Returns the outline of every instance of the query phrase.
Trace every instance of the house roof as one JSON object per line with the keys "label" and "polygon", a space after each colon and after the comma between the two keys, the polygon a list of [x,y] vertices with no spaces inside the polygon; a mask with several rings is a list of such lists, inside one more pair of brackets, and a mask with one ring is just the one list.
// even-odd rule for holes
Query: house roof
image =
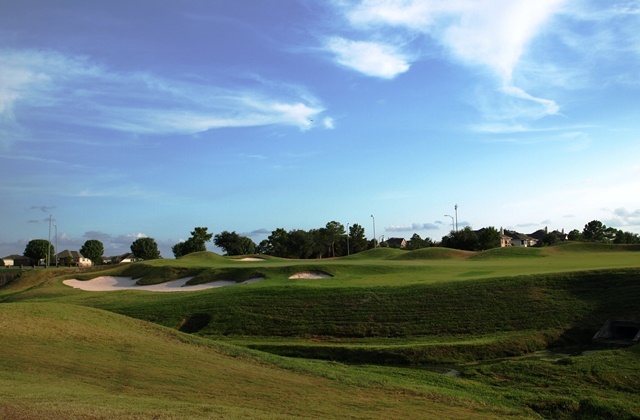
{"label": "house roof", "polygon": [[388,243],[396,244],[400,245],[407,241],[405,240],[407,239],[394,237],[395,238],[390,238],[385,241]]}
{"label": "house roof", "polygon": [[513,239],[517,239],[527,241],[533,241],[531,240],[537,241],[538,239],[534,237],[524,234],[518,232],[505,230],[504,233],[507,236],[512,238]]}
{"label": "house roof", "polygon": [[63,250],[65,251],[62,251],[56,255],[56,258],[65,258],[70,257],[75,260],[79,260],[79,259],[84,257],[77,251]]}
{"label": "house roof", "polygon": [[12,254],[2,258],[3,259],[28,259],[30,258],[22,255],[16,254]]}

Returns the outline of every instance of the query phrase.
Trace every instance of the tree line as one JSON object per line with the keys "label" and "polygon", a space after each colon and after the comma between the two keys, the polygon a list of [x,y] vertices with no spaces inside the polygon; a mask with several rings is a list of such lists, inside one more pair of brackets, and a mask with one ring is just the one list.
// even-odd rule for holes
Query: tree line
{"label": "tree line", "polygon": [[[268,237],[257,244],[250,238],[234,232],[224,231],[215,235],[209,232],[207,227],[195,227],[190,238],[173,246],[172,251],[176,259],[194,252],[206,251],[206,244],[211,241],[227,255],[231,256],[240,255],[261,254],[294,259],[302,259],[340,257],[358,253],[379,246],[396,247],[400,245],[384,242],[378,243],[375,238],[370,240],[365,238],[365,229],[359,224],[347,225],[348,229],[339,222],[330,221],[324,227],[307,230],[297,229],[287,230],[280,228],[273,230]],[[474,251],[479,251],[500,246],[501,234],[495,227],[488,227],[474,231],[468,226],[463,229],[452,231],[438,242],[427,237],[423,239],[416,233],[407,241],[406,249],[412,250],[436,246]],[[582,231],[575,229],[569,232],[565,237],[558,232],[549,232],[538,242],[538,246],[553,245],[563,240],[623,244],[640,244],[640,238],[638,234],[606,226],[601,221],[593,220],[585,225]],[[47,260],[52,263],[55,258],[55,248],[46,239],[36,239],[28,242],[23,255],[35,261]],[[152,237],[137,238],[129,247],[137,259],[146,260],[162,258],[156,242]],[[91,260],[95,266],[103,263],[104,246],[99,240],[91,239],[85,242],[79,251],[81,255]],[[70,265],[71,261],[63,261],[64,265]]]}

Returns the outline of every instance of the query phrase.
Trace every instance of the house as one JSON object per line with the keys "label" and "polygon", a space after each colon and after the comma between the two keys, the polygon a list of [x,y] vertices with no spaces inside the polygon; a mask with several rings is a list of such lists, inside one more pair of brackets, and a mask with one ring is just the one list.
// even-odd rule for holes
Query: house
{"label": "house", "polygon": [[553,235],[556,241],[564,241],[568,240],[568,236],[563,229],[560,231],[556,230],[549,232],[547,227],[543,228],[545,229],[540,229],[528,235],[538,240],[538,244],[541,244],[549,239],[549,235]]}
{"label": "house", "polygon": [[65,250],[55,255],[57,261],[62,265],[66,264],[71,265],[82,267],[87,267],[93,265],[90,259],[84,257],[77,251]]}
{"label": "house", "polygon": [[35,263],[31,258],[16,254],[13,254],[2,258],[3,265],[6,266],[31,266]]}
{"label": "house", "polygon": [[133,253],[126,253],[118,256],[110,257],[108,263],[114,264],[135,262],[138,260],[137,259]]}
{"label": "house", "polygon": [[[510,238],[511,237],[510,246],[529,247],[536,246],[539,240],[535,238],[528,235],[516,232],[515,231],[503,230],[500,234]],[[505,237],[505,241],[501,240],[501,244],[507,242]],[[508,244],[503,246],[509,246]]]}
{"label": "house", "polygon": [[500,246],[503,247],[508,247],[512,246],[512,238],[504,233],[504,229],[501,229],[500,238]]}
{"label": "house", "polygon": [[406,248],[407,243],[406,239],[402,238],[390,238],[386,240],[386,241],[389,247],[394,248]]}

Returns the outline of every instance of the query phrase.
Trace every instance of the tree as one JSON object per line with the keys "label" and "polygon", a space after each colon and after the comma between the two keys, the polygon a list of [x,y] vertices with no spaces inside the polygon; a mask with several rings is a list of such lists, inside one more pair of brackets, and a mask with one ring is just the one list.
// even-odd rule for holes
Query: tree
{"label": "tree", "polygon": [[314,253],[314,245],[313,231],[308,232],[303,230],[298,229],[289,231],[287,236],[288,238],[287,248],[288,252],[285,257],[289,258],[304,259],[312,257]]}
{"label": "tree", "polygon": [[256,245],[253,240],[247,237],[241,235],[240,240],[240,250],[241,254],[239,255],[244,255],[255,254],[256,252]]}
{"label": "tree", "polygon": [[256,249],[256,253],[260,254],[269,255],[273,255],[273,249],[268,239],[264,239],[257,245]]}
{"label": "tree", "polygon": [[134,241],[130,247],[132,253],[138,258],[145,260],[159,259],[161,256],[156,241],[152,238],[144,237],[146,238],[139,238]]}
{"label": "tree", "polygon": [[601,222],[597,220],[593,220],[585,225],[583,230],[582,235],[586,241],[598,242],[602,242],[606,241],[606,226]]}
{"label": "tree", "polygon": [[350,253],[353,254],[361,252],[368,248],[368,242],[365,236],[365,228],[358,224],[355,224],[349,227],[349,239]]}
{"label": "tree", "polygon": [[494,227],[490,226],[479,230],[476,235],[477,235],[478,247],[474,250],[485,250],[497,247],[499,247],[501,242],[500,232]]}
{"label": "tree", "polygon": [[214,244],[223,250],[228,255],[246,255],[255,253],[256,247],[254,242],[250,238],[238,235],[235,231],[232,232],[224,231],[214,236]]}
{"label": "tree", "polygon": [[416,233],[414,233],[407,243],[406,249],[411,250],[416,250],[424,247],[424,242],[420,235]]}
{"label": "tree", "polygon": [[191,233],[191,237],[185,241],[174,245],[172,248],[173,253],[176,258],[192,253],[206,251],[206,242],[211,241],[213,234],[207,232],[208,228],[206,227],[195,227]]}
{"label": "tree", "polygon": [[476,233],[472,230],[470,226],[466,226],[465,228],[457,231],[451,231],[450,234],[442,238],[442,246],[445,247],[471,251],[479,249],[480,245]]}
{"label": "tree", "polygon": [[272,255],[282,257],[286,257],[288,254],[288,234],[286,230],[282,228],[278,228],[272,232],[268,238],[271,248]]}
{"label": "tree", "polygon": [[573,241],[582,241],[583,239],[582,233],[578,230],[576,229],[572,229],[568,234],[568,240]]}
{"label": "tree", "polygon": [[35,239],[28,242],[25,248],[23,255],[30,258],[35,261],[36,264],[43,260],[47,260],[47,249],[49,249],[49,253],[48,260],[50,264],[53,260],[55,252],[53,245],[50,244],[49,241],[42,239]]}
{"label": "tree", "polygon": [[323,232],[325,235],[326,242],[328,250],[328,254],[330,254],[326,256],[335,257],[336,255],[335,242],[345,234],[345,230],[344,226],[340,223],[336,221],[332,221],[327,223],[325,227]]}
{"label": "tree", "polygon": [[80,250],[80,254],[85,257],[91,260],[94,265],[99,265],[102,263],[102,259],[104,252],[104,247],[102,243],[98,240],[87,240],[81,248]]}

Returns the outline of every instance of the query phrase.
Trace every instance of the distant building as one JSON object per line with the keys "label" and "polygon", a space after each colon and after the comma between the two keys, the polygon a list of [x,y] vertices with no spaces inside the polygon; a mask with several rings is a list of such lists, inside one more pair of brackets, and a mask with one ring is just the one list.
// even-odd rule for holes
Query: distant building
{"label": "distant building", "polygon": [[55,256],[59,264],[67,264],[82,267],[87,267],[93,265],[90,259],[84,257],[77,251],[64,250]]}
{"label": "distant building", "polygon": [[406,239],[402,238],[390,238],[386,240],[386,241],[389,247],[394,248],[406,248],[407,244],[407,243]]}
{"label": "distant building", "polygon": [[536,246],[538,242],[538,239],[528,235],[514,231],[505,230],[503,229],[501,233],[501,246],[508,246],[529,247]]}
{"label": "distant building", "polygon": [[31,266],[35,263],[31,258],[16,254],[13,254],[2,258],[3,266],[14,266],[18,267],[23,266]]}
{"label": "distant building", "polygon": [[124,254],[107,258],[107,263],[115,264],[124,263],[129,263],[137,261],[137,259],[133,253],[126,253]]}

